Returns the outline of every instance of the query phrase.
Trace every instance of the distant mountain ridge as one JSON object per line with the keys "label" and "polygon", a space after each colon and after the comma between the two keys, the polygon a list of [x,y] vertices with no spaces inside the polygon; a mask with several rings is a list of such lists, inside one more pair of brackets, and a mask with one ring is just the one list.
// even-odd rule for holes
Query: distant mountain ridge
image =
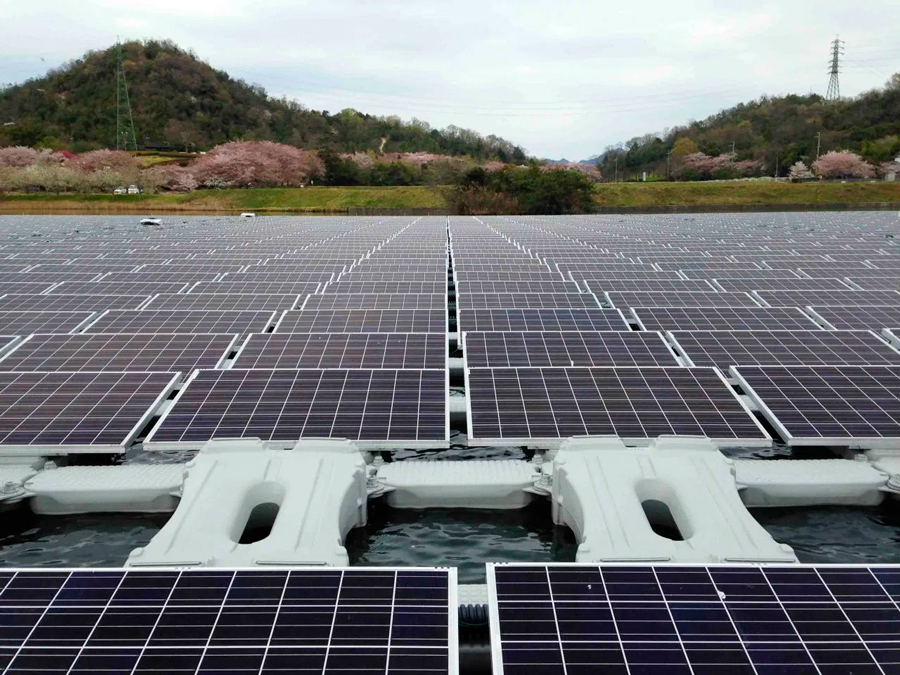
{"label": "distant mountain ridge", "polygon": [[[139,147],[205,150],[229,140],[270,140],[310,149],[328,149],[338,152],[378,151],[383,152],[427,152],[446,155],[470,155],[478,160],[525,161],[525,150],[502,138],[452,126],[439,131],[416,119],[406,123],[398,117],[378,117],[347,109],[334,114],[310,110],[295,101],[270,97],[262,87],[231,78],[170,41],[127,42],[121,46]],[[116,121],[116,78],[117,50],[115,46],[102,51],[92,51],[37,78],[0,90],[0,145],[38,145],[77,152],[115,145]]]}
{"label": "distant mountain ridge", "polygon": [[603,152],[583,161],[597,164],[607,176],[618,158],[618,175],[640,176],[643,171],[660,176],[666,176],[670,153],[675,157],[691,152],[701,152],[713,156],[731,152],[733,148],[738,160],[754,160],[764,167],[766,175],[772,175],[778,168],[778,175],[784,176],[791,165],[799,161],[810,164],[819,153],[843,149],[859,153],[872,165],[892,161],[900,152],[900,72],[889,80],[883,89],[877,89],[853,98],[830,101],[819,95],[790,95],[760,98],[722,111],[703,120],[676,127],[661,134],[647,134],[607,148]]}

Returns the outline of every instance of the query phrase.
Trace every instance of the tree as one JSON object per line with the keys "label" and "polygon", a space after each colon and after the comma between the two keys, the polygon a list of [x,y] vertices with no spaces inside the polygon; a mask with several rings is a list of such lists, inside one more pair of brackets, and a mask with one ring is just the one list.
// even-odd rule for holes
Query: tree
{"label": "tree", "polygon": [[695,142],[689,138],[685,137],[677,139],[674,143],[672,150],[672,155],[673,159],[682,159],[686,157],[699,152],[699,148]]}
{"label": "tree", "polygon": [[814,178],[813,174],[804,162],[798,161],[790,167],[788,174],[791,181],[797,182]]}
{"label": "tree", "polygon": [[892,75],[890,79],[885,83],[885,89],[889,91],[900,91],[900,72],[899,72]]}
{"label": "tree", "polygon": [[874,168],[868,164],[857,154],[846,150],[842,151],[833,151],[821,156],[813,165],[813,169],[817,175],[823,178],[872,178],[875,173]]}
{"label": "tree", "polygon": [[190,173],[199,185],[209,187],[259,187],[304,186],[311,178],[324,175],[325,167],[318,154],[289,146],[268,141],[235,141],[218,146],[207,154],[201,156],[190,165]]}

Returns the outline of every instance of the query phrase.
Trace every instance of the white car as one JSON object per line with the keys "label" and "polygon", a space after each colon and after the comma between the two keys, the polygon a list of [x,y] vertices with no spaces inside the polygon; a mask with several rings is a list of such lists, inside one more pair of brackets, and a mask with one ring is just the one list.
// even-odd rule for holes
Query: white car
{"label": "white car", "polygon": [[141,190],[138,186],[134,185],[130,185],[127,189],[127,194],[131,195],[136,194],[140,194]]}
{"label": "white car", "polygon": [[118,195],[123,195],[127,194],[127,188],[121,187],[117,188],[113,191],[113,194]]}

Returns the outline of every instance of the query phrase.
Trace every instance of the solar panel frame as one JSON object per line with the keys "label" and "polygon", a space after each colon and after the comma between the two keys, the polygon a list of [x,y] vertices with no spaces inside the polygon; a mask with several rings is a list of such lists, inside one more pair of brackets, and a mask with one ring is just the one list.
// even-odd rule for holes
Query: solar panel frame
{"label": "solar panel frame", "polygon": [[516,332],[466,332],[461,335],[466,368],[490,368],[576,366],[602,367],[607,366],[677,366],[682,365],[666,343],[660,332],[621,331],[597,331],[593,332],[563,331],[555,332],[520,331]]}
{"label": "solar panel frame", "polygon": [[309,295],[299,308],[304,310],[361,309],[442,309],[447,310],[447,294],[392,294],[368,293],[366,294],[327,294]]}
{"label": "solar panel frame", "polygon": [[[182,373],[122,371],[18,372],[0,371],[0,449],[7,454],[23,454],[32,456],[36,453],[51,455],[93,453],[116,454],[124,452],[171,393],[180,379]],[[148,404],[140,407],[143,413],[134,415],[122,425],[122,408],[129,402],[121,400],[122,393],[113,388],[125,378],[147,382],[153,380],[158,392]],[[104,400],[106,396],[118,401],[116,412],[106,417],[102,428],[85,442],[92,432],[78,430],[83,424],[87,430],[96,425],[90,415]],[[14,407],[24,413],[23,396],[31,396],[33,388],[41,388],[32,411],[28,415],[15,417],[6,414]],[[36,442],[47,430],[53,425],[55,434],[65,433],[63,443]],[[114,424],[120,429],[115,442],[104,437],[104,442],[96,442],[109,426]],[[74,379],[82,382],[74,381],[73,394],[66,403],[60,399],[60,389]],[[29,389],[25,392],[6,394],[9,389],[23,383]],[[63,423],[63,414],[72,406],[72,422]],[[47,418],[34,416],[44,407],[53,415]],[[72,437],[77,432],[82,441],[77,443]],[[32,420],[25,430],[19,431],[23,424]],[[33,420],[45,420],[40,427]],[[89,388],[97,382],[96,393]],[[47,386],[47,379],[56,383]],[[69,380],[59,380],[68,374]],[[14,419],[20,422],[13,427]],[[113,381],[114,376],[120,376],[117,381]],[[46,402],[53,398],[52,405]]]}
{"label": "solar panel frame", "polygon": [[[142,444],[145,449],[162,451],[196,449],[212,438],[260,438],[265,446],[280,449],[290,449],[302,438],[346,438],[360,447],[375,450],[426,449],[443,449],[449,447],[449,369],[341,369],[195,370]],[[416,438],[392,436],[392,427],[396,413],[393,407],[396,388],[390,401],[386,401],[380,391],[372,391],[371,382],[376,376],[412,379],[417,372],[419,377],[416,429]],[[323,429],[330,424],[331,431],[351,415],[338,410],[343,403],[344,386],[336,399],[324,389],[321,404],[329,406],[328,410],[314,412],[323,380],[344,375],[345,381],[355,373],[360,379],[366,374],[370,375],[363,399],[361,392],[347,399],[350,406],[365,401],[359,425],[353,427],[358,435],[332,435]],[[442,438],[419,438],[422,404],[422,382],[427,373],[436,392],[439,379],[442,397]],[[290,418],[303,417],[303,423],[296,437],[278,432],[278,423],[288,410],[288,398],[299,385],[298,393],[316,377],[315,388],[303,414],[303,402],[290,408]],[[198,416],[203,423],[211,424],[217,418],[234,424],[237,419],[248,419],[240,433],[230,431],[217,435],[222,423],[215,424],[210,434],[191,425]],[[290,379],[293,383],[287,393],[273,404],[264,400],[268,384],[274,378]],[[213,391],[218,383],[244,378],[225,398],[213,398]],[[384,427],[387,438],[364,438],[362,420],[367,420],[375,429]],[[261,393],[245,384],[250,373],[269,378]],[[271,420],[275,408],[280,409],[275,423],[251,423],[262,405],[261,418]],[[206,396],[200,404],[186,403],[186,399],[202,391],[205,386]],[[214,404],[215,413],[200,412],[206,401]],[[388,403],[388,408],[369,412],[370,403],[376,406]],[[317,423],[310,428],[311,434],[303,436],[310,419]],[[428,415],[436,422],[430,429],[435,436],[437,412]],[[191,417],[191,421],[182,423],[177,417]],[[235,413],[228,413],[232,406],[237,406]],[[407,394],[403,394],[403,400],[411,400]],[[247,401],[238,400],[242,393]],[[205,380],[198,387],[197,380]]]}
{"label": "solar panel frame", "polygon": [[808,306],[804,309],[815,321],[828,330],[845,329],[867,329],[879,332],[885,328],[900,321],[900,306],[864,306],[860,307],[840,306],[825,307],[821,306]]}
{"label": "solar panel frame", "polygon": [[[35,372],[82,371],[187,372],[200,368],[217,369],[222,368],[229,354],[235,350],[239,335],[190,333],[170,334],[160,333],[126,334],[80,333],[76,334],[33,334],[25,337],[8,349],[0,349],[0,371]],[[155,351],[162,352],[149,363],[141,364]],[[134,357],[122,357],[122,352],[139,351]],[[166,356],[165,351],[171,351],[174,342],[178,354]],[[202,353],[191,357],[185,357],[188,350]],[[106,359],[102,358],[104,352],[114,351]]]}
{"label": "solar panel frame", "polygon": [[756,291],[750,294],[766,306],[813,306],[820,305],[858,307],[890,305],[900,305],[900,292],[892,291],[857,291],[850,289],[844,291]]}
{"label": "solar panel frame", "polygon": [[[616,435],[627,445],[642,446],[663,435],[705,436],[720,448],[742,448],[771,447],[772,438],[729,385],[720,371],[712,368],[658,367],[633,367],[465,368],[469,443],[490,446],[555,445],[572,436]],[[646,378],[666,378],[670,396],[659,397],[660,381],[651,388]],[[685,392],[703,396],[703,408],[691,408],[684,397]],[[651,397],[647,398],[631,396],[639,390],[636,381],[640,377]],[[591,380],[591,389],[573,386],[572,377]],[[475,414],[476,401],[491,401],[494,407]],[[676,434],[676,422],[668,420],[669,415],[685,428],[691,427],[691,434]],[[501,435],[482,434],[478,427],[495,426]],[[596,377],[606,378],[611,388],[600,392]],[[529,423],[528,401],[533,401],[535,423]],[[659,433],[638,433],[648,431],[640,415]],[[635,401],[648,406],[648,410],[635,409]],[[513,430],[507,437],[503,430],[504,424]],[[719,391],[710,392],[706,387],[714,384]],[[627,385],[621,381],[623,377],[635,380]],[[548,375],[559,380],[547,385]],[[729,430],[716,436],[715,428]],[[667,413],[660,402],[673,407]],[[738,429],[746,429],[747,436],[740,436]],[[709,423],[698,422],[700,413]],[[713,394],[721,393],[717,406]],[[728,422],[722,410],[733,418]],[[501,378],[503,386],[497,386],[497,378]],[[523,377],[531,383],[523,385]],[[491,420],[482,422],[477,417]],[[689,390],[695,384],[695,393]]]}
{"label": "solar panel frame", "polygon": [[[435,369],[446,368],[449,354],[449,342],[441,333],[267,333],[249,335],[237,352],[232,367],[238,369],[323,369],[328,368],[351,369]],[[392,353],[401,349],[402,353],[393,355],[403,357],[392,361]],[[286,353],[298,348],[302,350],[295,356]],[[416,355],[410,356],[410,349],[416,350]]]}
{"label": "solar panel frame", "polygon": [[458,597],[457,572],[453,567],[328,567],[301,565],[246,568],[191,568],[167,566],[148,568],[8,568],[0,579],[0,619],[7,628],[2,663],[11,672],[178,674],[183,673],[370,673],[459,675]]}
{"label": "solar panel frame", "polygon": [[152,296],[108,295],[101,295],[23,294],[5,294],[0,297],[0,311],[87,311],[94,312],[109,309],[140,309]]}
{"label": "solar panel frame", "polygon": [[488,563],[486,571],[493,675],[592,675],[596,673],[664,675],[737,675],[889,673],[896,664],[897,580],[900,570],[896,565],[781,565],[604,562],[600,563]]}
{"label": "solar panel frame", "polygon": [[[22,335],[39,332],[75,333],[80,331],[97,317],[98,313],[91,311],[75,312],[53,311],[37,311],[33,312],[13,310],[0,311],[0,333]],[[50,330],[46,327],[50,325]]]}
{"label": "solar panel frame", "polygon": [[[832,446],[856,449],[893,449],[900,440],[900,367],[883,366],[743,366],[730,368],[730,374],[757,408],[776,430],[788,446]],[[828,394],[828,398],[814,395],[800,378],[804,378]],[[855,427],[859,433],[836,434],[836,427]],[[879,394],[878,398],[872,397],[863,390],[863,385]],[[883,382],[891,382],[896,389],[890,390]],[[826,433],[819,431],[822,427],[831,429]],[[778,384],[773,378],[780,378],[783,385]],[[764,379],[772,383],[764,386]]]}

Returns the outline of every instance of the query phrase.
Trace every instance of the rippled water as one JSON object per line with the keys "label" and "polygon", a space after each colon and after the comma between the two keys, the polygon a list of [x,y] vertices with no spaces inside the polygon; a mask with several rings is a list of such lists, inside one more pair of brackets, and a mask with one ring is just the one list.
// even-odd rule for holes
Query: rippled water
{"label": "rippled water", "polygon": [[[369,525],[351,532],[346,542],[352,565],[457,565],[461,582],[483,583],[485,561],[572,562],[575,558],[576,543],[570,529],[553,525],[548,501],[539,501],[524,509],[509,511],[427,509],[423,511],[393,509],[377,499],[369,504]],[[0,566],[121,566],[132,549],[145,545],[166,522],[167,516],[124,515],[56,516],[35,516],[25,507],[13,512],[0,513]],[[802,562],[829,563],[900,563],[900,503],[890,500],[878,508],[844,507],[752,509],[752,513],[777,541],[791,545]],[[450,450],[427,452],[400,451],[394,454],[395,461],[463,461],[469,459],[526,459],[526,452],[520,448],[467,447],[464,434],[453,433]],[[130,451],[127,462],[184,462],[192,453],[151,453]],[[779,447],[754,454],[758,459],[787,458],[793,453]]]}

